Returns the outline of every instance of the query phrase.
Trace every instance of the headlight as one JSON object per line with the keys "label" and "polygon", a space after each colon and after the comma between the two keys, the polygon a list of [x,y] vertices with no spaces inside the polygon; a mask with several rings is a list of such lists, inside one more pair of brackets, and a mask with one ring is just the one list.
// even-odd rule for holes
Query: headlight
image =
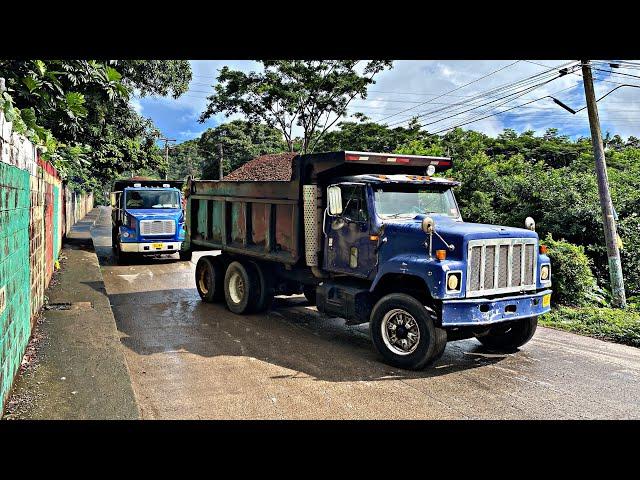
{"label": "headlight", "polygon": [[540,274],[540,279],[543,281],[545,281],[549,279],[550,275],[550,266],[548,265],[544,265],[541,267]]}
{"label": "headlight", "polygon": [[125,231],[123,234],[123,237],[128,238],[130,235],[130,233]]}
{"label": "headlight", "polygon": [[447,290],[450,291],[455,291],[459,290],[460,280],[460,275],[459,271],[454,273],[449,273],[447,277]]}

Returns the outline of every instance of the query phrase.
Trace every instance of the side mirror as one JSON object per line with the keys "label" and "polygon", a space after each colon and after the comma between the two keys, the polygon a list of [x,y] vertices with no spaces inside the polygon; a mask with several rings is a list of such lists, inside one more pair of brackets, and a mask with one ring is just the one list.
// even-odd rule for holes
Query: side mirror
{"label": "side mirror", "polygon": [[531,217],[527,217],[525,220],[525,228],[531,230],[531,231],[535,231],[535,222],[533,218]]}
{"label": "side mirror", "polygon": [[115,193],[110,193],[110,199],[111,207],[116,207],[116,197]]}
{"label": "side mirror", "polygon": [[338,185],[334,185],[327,188],[328,200],[329,214],[332,216],[337,216],[342,214],[343,210],[341,189]]}
{"label": "side mirror", "polygon": [[423,219],[422,224],[422,228],[424,232],[424,233],[429,234],[433,233],[435,230],[435,222],[433,218],[428,216]]}

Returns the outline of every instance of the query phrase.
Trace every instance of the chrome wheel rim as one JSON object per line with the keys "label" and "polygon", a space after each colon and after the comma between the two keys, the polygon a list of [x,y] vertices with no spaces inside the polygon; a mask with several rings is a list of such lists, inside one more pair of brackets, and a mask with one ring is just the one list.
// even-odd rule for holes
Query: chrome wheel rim
{"label": "chrome wheel rim", "polygon": [[404,310],[400,309],[392,309],[384,315],[381,325],[381,331],[384,343],[390,351],[398,355],[408,355],[414,352],[418,347],[420,340],[420,331],[417,322],[413,316]]}
{"label": "chrome wheel rim", "polygon": [[237,272],[233,272],[229,280],[229,294],[232,301],[236,304],[240,304],[245,294],[245,287],[244,282],[241,275]]}

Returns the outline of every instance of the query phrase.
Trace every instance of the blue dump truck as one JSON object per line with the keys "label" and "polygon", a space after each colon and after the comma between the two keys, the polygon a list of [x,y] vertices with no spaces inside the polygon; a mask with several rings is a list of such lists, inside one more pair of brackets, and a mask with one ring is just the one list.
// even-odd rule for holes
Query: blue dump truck
{"label": "blue dump truck", "polygon": [[533,337],[539,315],[550,310],[551,265],[544,246],[540,246],[533,219],[527,217],[524,229],[463,222],[452,190],[460,183],[434,175],[452,166],[450,158],[344,151],[296,156],[291,162],[291,181],[232,181],[188,180],[185,251],[218,249],[222,254],[202,256],[196,264],[195,283],[201,298],[207,302],[226,302],[227,307],[238,315],[267,309],[274,295],[304,294],[324,314],[343,318],[350,324],[369,323],[373,344],[389,364],[406,369],[421,369],[441,357],[447,341],[474,337],[491,350],[513,351]]}
{"label": "blue dump truck", "polygon": [[191,260],[191,252],[180,250],[184,240],[184,214],[182,188],[184,181],[164,181],[137,179],[118,180],[114,184],[114,190],[111,194],[112,216],[112,247],[117,252],[119,263],[126,263],[136,256],[147,255],[172,254],[178,252],[181,260]]}

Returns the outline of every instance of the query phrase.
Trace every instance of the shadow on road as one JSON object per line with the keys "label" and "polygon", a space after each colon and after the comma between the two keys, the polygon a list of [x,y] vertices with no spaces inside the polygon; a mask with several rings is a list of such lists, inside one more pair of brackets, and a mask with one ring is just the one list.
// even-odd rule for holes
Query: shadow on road
{"label": "shadow on road", "polygon": [[221,304],[208,304],[201,301],[195,289],[175,289],[109,295],[119,331],[125,335],[120,339],[125,346],[140,355],[150,355],[166,352],[185,351],[202,357],[231,356],[251,357],[294,371],[294,373],[271,377],[287,379],[308,375],[320,380],[343,382],[423,378],[434,377],[497,363],[509,355],[489,353],[474,340],[449,343],[442,358],[426,370],[416,372],[397,369],[383,363],[369,339],[368,324],[357,326],[346,326],[343,320],[324,316],[312,309],[302,297],[288,298],[276,298],[272,309],[267,313],[252,315],[233,315]]}

